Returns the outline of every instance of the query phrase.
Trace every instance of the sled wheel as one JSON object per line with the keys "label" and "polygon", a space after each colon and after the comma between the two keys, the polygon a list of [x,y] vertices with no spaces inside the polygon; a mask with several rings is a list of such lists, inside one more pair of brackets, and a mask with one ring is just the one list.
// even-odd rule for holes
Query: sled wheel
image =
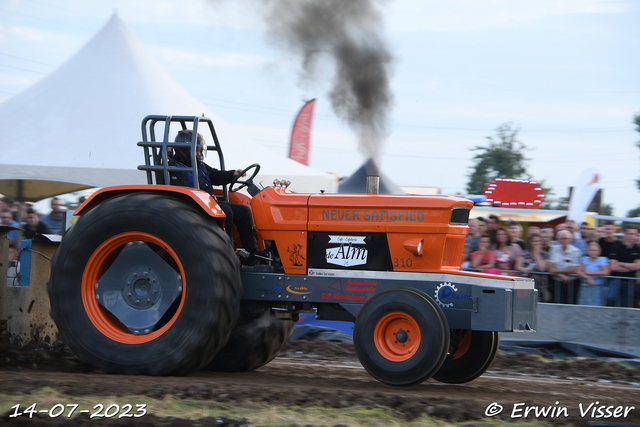
{"label": "sled wheel", "polygon": [[407,386],[423,382],[439,369],[445,358],[449,347],[449,333],[448,324],[443,312],[431,298],[423,292],[412,288],[392,288],[377,294],[366,303],[358,315],[354,328],[354,347],[360,362],[370,375],[382,382],[391,385]]}
{"label": "sled wheel", "polygon": [[438,381],[453,384],[457,384],[469,382],[479,377],[488,369],[495,358],[499,345],[499,332],[466,330],[465,336],[462,340],[459,348],[447,358],[440,369],[432,377]]}
{"label": "sled wheel", "polygon": [[214,371],[235,372],[251,371],[265,365],[274,359],[282,348],[289,340],[294,332],[295,323],[292,319],[277,319],[272,311],[267,307],[254,314],[242,314],[238,323],[232,330],[229,340],[223,349],[218,352],[212,361],[205,369]]}
{"label": "sled wheel", "polygon": [[239,300],[242,292],[238,266],[227,236],[216,223],[185,202],[168,196],[144,192],[110,198],[83,215],[65,236],[53,259],[50,279],[47,286],[51,305],[51,313],[64,341],[76,354],[81,361],[109,373],[163,375],[182,375],[205,366],[226,342],[239,313]]}

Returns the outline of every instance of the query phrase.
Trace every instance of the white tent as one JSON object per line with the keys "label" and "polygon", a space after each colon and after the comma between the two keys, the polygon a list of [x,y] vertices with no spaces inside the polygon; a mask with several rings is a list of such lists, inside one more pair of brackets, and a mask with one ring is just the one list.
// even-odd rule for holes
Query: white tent
{"label": "white tent", "polygon": [[238,127],[224,122],[179,85],[150,55],[115,13],[101,30],[69,60],[52,73],[31,87],[0,105],[0,192],[28,202],[85,188],[127,184],[146,183],[146,174],[136,168],[143,163],[143,150],[135,144],[141,140],[141,121],[146,115],[156,114],[160,115],[207,116],[213,120],[225,157],[227,169],[243,168],[254,162],[260,163],[262,168],[257,180],[269,184],[275,178],[291,180],[291,191],[304,192],[335,191],[337,184],[335,176],[318,171],[264,149],[244,135]]}

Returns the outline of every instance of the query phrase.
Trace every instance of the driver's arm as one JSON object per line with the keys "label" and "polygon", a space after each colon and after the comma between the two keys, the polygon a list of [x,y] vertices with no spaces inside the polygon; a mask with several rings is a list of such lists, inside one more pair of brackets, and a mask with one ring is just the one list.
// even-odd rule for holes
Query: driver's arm
{"label": "driver's arm", "polygon": [[212,184],[218,186],[228,184],[232,181],[237,171],[233,170],[221,171],[217,169],[211,167],[205,163],[203,165],[207,173]]}

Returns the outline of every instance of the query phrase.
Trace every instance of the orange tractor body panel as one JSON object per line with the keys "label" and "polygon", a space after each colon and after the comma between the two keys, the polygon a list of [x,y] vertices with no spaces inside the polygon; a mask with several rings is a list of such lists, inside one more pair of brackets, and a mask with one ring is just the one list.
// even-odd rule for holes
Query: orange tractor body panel
{"label": "orange tractor body panel", "polygon": [[282,256],[285,272],[291,274],[306,274],[308,232],[355,233],[386,233],[394,271],[458,271],[461,263],[464,240],[468,230],[467,224],[450,224],[452,208],[471,209],[472,204],[469,200],[446,196],[387,195],[321,194],[295,194],[281,188],[269,187],[250,201],[256,227],[262,240],[274,240]]}
{"label": "orange tractor body panel", "polygon": [[209,194],[204,191],[186,187],[159,185],[150,186],[148,185],[123,185],[103,188],[95,192],[81,205],[75,210],[74,215],[79,215],[98,205],[107,199],[124,194],[148,191],[163,192],[174,195],[182,199],[191,201],[198,205],[208,215],[224,222],[225,214],[215,200]]}

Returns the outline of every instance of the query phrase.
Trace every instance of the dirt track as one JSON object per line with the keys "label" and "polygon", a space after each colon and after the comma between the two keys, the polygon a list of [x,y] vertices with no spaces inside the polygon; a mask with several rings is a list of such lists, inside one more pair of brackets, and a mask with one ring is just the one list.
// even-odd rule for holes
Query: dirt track
{"label": "dirt track", "polygon": [[[570,362],[542,362],[536,357],[520,353],[500,353],[487,374],[467,385],[448,385],[431,380],[417,386],[398,388],[384,385],[371,378],[357,361],[352,344],[321,341],[308,342],[301,340],[290,342],[272,363],[254,372],[230,374],[199,372],[183,377],[107,376],[97,373],[77,361],[74,356],[66,352],[54,352],[42,347],[16,348],[4,340],[0,349],[0,391],[12,394],[28,394],[49,386],[71,397],[87,395],[100,396],[134,394],[158,398],[170,395],[175,399],[189,399],[234,402],[249,401],[288,406],[365,407],[390,407],[403,419],[412,419],[423,413],[451,421],[482,420],[488,418],[484,413],[499,404],[504,409],[498,418],[510,420],[512,415],[520,415],[522,421],[527,407],[550,408],[547,417],[538,417],[554,424],[587,425],[588,421],[614,422],[640,425],[640,369],[628,369],[618,364],[589,359]],[[123,424],[122,420],[102,420],[100,425],[168,425],[165,420],[146,415],[142,424],[142,418]],[[594,406],[622,407],[621,412],[627,411],[627,416],[604,418],[593,412]],[[36,419],[18,418],[8,419],[5,414],[2,425],[37,425]],[[201,420],[202,424],[233,425],[232,420]],[[58,419],[41,421],[47,425],[69,425],[69,420]],[[95,420],[79,418],[72,425],[96,425]],[[172,420],[172,425],[195,425],[189,420]],[[587,415],[581,417],[580,404],[584,410],[594,403]],[[536,419],[532,411],[526,419]],[[258,426],[261,420],[248,420]]]}

